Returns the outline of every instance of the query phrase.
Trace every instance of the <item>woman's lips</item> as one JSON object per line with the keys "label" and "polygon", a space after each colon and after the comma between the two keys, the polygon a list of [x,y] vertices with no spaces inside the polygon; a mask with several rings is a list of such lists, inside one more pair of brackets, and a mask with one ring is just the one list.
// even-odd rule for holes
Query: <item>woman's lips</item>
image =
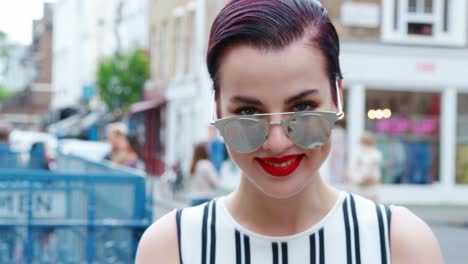
{"label": "woman's lips", "polygon": [[303,154],[299,155],[290,155],[282,157],[278,157],[258,158],[256,159],[264,170],[268,173],[273,176],[280,177],[286,176],[290,174],[295,171],[300,164],[304,156]]}

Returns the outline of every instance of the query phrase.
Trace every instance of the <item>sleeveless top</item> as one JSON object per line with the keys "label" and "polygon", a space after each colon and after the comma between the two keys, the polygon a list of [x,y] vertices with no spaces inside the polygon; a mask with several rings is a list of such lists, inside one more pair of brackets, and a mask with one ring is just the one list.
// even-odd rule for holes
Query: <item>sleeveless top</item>
{"label": "sleeveless top", "polygon": [[360,196],[342,191],[335,205],[320,222],[304,231],[290,236],[267,236],[255,233],[243,227],[234,220],[224,205],[225,196],[198,206],[178,210],[176,214],[177,230],[178,234],[180,263],[185,264],[290,264],[308,263],[313,264],[391,264],[390,239],[390,227],[391,211],[389,207],[375,203]]}

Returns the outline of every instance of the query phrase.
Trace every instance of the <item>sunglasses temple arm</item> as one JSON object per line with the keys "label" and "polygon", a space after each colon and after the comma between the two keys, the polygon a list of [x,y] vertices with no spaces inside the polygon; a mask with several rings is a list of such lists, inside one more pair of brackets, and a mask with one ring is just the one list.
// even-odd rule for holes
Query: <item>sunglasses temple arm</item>
{"label": "sunglasses temple arm", "polygon": [[343,116],[344,115],[343,111],[343,107],[342,100],[340,95],[339,80],[341,79],[337,78],[336,79],[335,84],[336,90],[337,102],[338,110],[337,115],[339,118]]}
{"label": "sunglasses temple arm", "polygon": [[216,106],[215,93],[213,89],[212,94],[213,100],[212,107],[210,115],[210,124],[214,124],[214,123],[217,118],[216,113]]}

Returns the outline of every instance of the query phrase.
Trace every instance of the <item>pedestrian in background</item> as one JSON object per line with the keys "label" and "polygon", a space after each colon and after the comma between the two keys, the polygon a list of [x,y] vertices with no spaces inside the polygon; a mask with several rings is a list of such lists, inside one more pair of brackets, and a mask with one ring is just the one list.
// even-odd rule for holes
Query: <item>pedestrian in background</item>
{"label": "pedestrian in background", "polygon": [[47,157],[46,146],[44,142],[34,142],[31,146],[29,153],[29,169],[49,170],[49,158]]}
{"label": "pedestrian in background", "polygon": [[335,189],[321,178],[319,170],[330,151],[330,133],[337,119],[343,115],[341,70],[339,60],[340,45],[337,33],[325,9],[315,0],[231,0],[215,18],[209,38],[207,60],[208,71],[213,82],[215,106],[212,121],[224,138],[229,154],[242,171],[239,185],[232,193],[198,206],[176,210],[162,217],[145,232],[139,244],[136,260],[136,264],[155,263],[173,264],[214,263],[222,264],[247,263],[287,263],[291,264],[316,263],[326,264],[357,263],[367,264],[384,263],[413,263],[438,264],[443,262],[439,246],[429,227],[407,209],[376,204],[366,198]]}
{"label": "pedestrian in background", "polygon": [[107,139],[111,145],[111,150],[109,154],[104,158],[118,164],[120,164],[124,158],[125,154],[122,150],[125,143],[126,137],[128,134],[128,129],[125,124],[120,122],[115,122],[117,123],[112,123],[108,125],[106,129],[106,133]]}
{"label": "pedestrian in background", "polygon": [[375,139],[372,133],[368,132],[364,132],[360,139],[360,145],[354,163],[351,167],[351,170],[348,174],[348,182],[350,190],[355,193],[363,196],[376,202],[378,201],[378,197],[379,187],[381,183],[381,172],[382,154],[377,147]]}
{"label": "pedestrian in background", "polygon": [[125,137],[125,139],[122,143],[122,152],[124,152],[125,153],[120,164],[129,167],[137,169],[143,171],[145,170],[145,164],[144,166],[143,156],[141,148],[141,144],[139,143],[138,139],[135,135],[131,134],[130,134]]}
{"label": "pedestrian in background", "polygon": [[191,205],[193,206],[205,203],[215,197],[221,186],[220,180],[217,173],[215,168],[210,160],[208,156],[207,147],[208,147],[206,143],[200,143],[195,146],[193,153],[192,161],[190,169],[190,177],[188,181],[188,187],[189,195],[191,199]]}
{"label": "pedestrian in background", "polygon": [[13,153],[13,152],[10,147],[9,140],[9,136],[12,130],[13,130],[13,126],[8,122],[4,121],[0,121],[0,152],[1,154],[6,153]]}

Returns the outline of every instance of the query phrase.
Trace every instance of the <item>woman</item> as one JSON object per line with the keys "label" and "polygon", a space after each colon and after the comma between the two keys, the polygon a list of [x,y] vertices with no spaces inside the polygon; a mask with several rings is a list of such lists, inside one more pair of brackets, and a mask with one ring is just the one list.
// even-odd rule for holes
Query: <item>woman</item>
{"label": "woman", "polygon": [[142,238],[137,252],[136,263],[245,263],[439,263],[443,262],[437,241],[428,226],[405,208],[376,205],[367,199],[334,189],[323,181],[318,172],[330,149],[329,134],[332,126],[341,113],[341,73],[338,59],[339,53],[338,36],[327,14],[318,1],[306,0],[233,0],[218,15],[211,30],[207,59],[209,73],[214,83],[217,118],[213,123],[220,131],[227,145],[229,154],[242,171],[239,187],[230,194],[200,206],[174,211],[161,218],[146,231]]}
{"label": "woman", "polygon": [[195,146],[190,170],[189,189],[190,197],[192,200],[192,206],[198,205],[206,202],[213,198],[220,186],[221,185],[215,168],[211,161],[209,159],[207,149],[207,145],[203,143],[200,143]]}
{"label": "woman", "polygon": [[124,151],[127,153],[126,158],[123,164],[125,166],[137,169],[144,171],[145,167],[143,159],[143,155],[141,152],[141,146],[136,135],[130,134],[125,137],[124,143]]}

